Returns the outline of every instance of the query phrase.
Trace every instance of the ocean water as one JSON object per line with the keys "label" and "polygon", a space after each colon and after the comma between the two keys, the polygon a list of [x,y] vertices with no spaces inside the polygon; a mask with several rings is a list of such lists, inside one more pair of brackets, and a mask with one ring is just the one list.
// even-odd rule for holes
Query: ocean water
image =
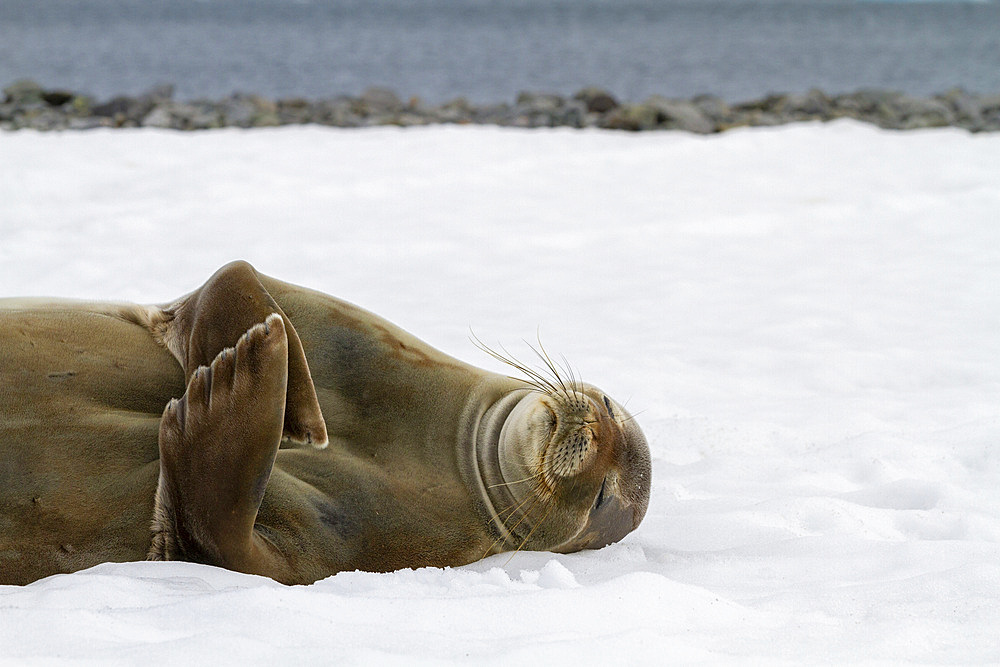
{"label": "ocean water", "polygon": [[219,97],[236,91],[274,96],[323,97],[383,86],[436,103],[462,95],[476,102],[509,101],[523,89],[570,94],[587,85],[603,86],[624,99],[637,100],[652,94],[684,97],[709,92],[733,101],[817,87],[832,93],[867,88],[885,88],[926,95],[960,86],[974,92],[1000,92],[1000,2],[861,2],[849,0],[0,0],[0,85],[24,77],[102,97],[123,93],[135,94],[161,83],[173,83],[180,98]]}

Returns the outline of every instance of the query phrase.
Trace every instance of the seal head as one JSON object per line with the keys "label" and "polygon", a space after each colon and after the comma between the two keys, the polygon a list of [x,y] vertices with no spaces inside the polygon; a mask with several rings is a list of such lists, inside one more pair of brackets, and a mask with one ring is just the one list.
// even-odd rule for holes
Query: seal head
{"label": "seal head", "polygon": [[486,415],[476,444],[484,493],[505,550],[544,550],[566,552],[599,548],[620,540],[639,525],[647,510],[650,490],[651,468],[648,444],[633,417],[620,405],[596,387],[574,381],[514,391],[497,402],[492,413]]}

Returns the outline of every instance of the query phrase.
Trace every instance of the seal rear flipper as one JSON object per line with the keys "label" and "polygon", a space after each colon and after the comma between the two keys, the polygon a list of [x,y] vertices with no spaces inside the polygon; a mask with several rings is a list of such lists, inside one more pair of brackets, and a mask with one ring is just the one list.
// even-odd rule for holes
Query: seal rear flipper
{"label": "seal rear flipper", "polygon": [[255,270],[248,262],[236,261],[221,268],[200,288],[167,310],[165,320],[156,333],[181,364],[188,382],[199,367],[212,363],[221,350],[234,344],[240,335],[272,313],[278,313],[283,321],[288,347],[288,371],[283,436],[294,442],[320,448],[327,446],[327,431],[301,342],[292,324],[259,280]]}
{"label": "seal rear flipper", "polygon": [[152,547],[148,556],[152,560],[186,560],[284,579],[287,567],[277,550],[253,528],[281,439],[288,372],[288,341],[282,317],[274,312],[262,323],[251,327],[232,348],[222,349],[209,366],[200,366],[192,372],[183,398],[171,400],[164,411],[159,430],[160,471],[155,503]]}

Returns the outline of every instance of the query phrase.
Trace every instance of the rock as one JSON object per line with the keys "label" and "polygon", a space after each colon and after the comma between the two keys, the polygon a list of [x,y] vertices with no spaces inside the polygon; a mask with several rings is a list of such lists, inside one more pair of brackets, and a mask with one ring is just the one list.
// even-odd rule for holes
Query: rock
{"label": "rock", "polygon": [[279,104],[256,95],[235,94],[215,105],[215,110],[219,117],[218,121],[221,126],[231,126],[245,128],[280,125]]}
{"label": "rock", "polygon": [[60,107],[73,100],[76,96],[74,93],[66,91],[56,90],[51,91],[44,91],[41,96],[43,101],[50,106],[56,107]]}
{"label": "rock", "polygon": [[900,128],[900,118],[895,106],[896,100],[904,95],[896,91],[872,90],[862,90],[857,92],[835,97],[832,101],[832,112],[835,118],[845,116],[872,123],[885,128]]}
{"label": "rock", "polygon": [[574,95],[574,99],[582,102],[585,106],[587,113],[605,114],[621,105],[612,94],[605,90],[594,87],[589,87],[581,90]]}
{"label": "rock", "polygon": [[210,129],[222,127],[222,117],[218,106],[213,103],[204,101],[188,103],[182,103],[170,101],[161,101],[142,119],[141,124],[145,126],[183,130],[193,130]]}
{"label": "rock", "polygon": [[49,131],[63,129],[67,126],[67,121],[66,116],[53,109],[47,108],[36,108],[23,113],[20,118],[15,118],[15,123],[18,123],[21,127],[28,128],[40,131]]}
{"label": "rock", "polygon": [[69,116],[67,124],[67,129],[74,130],[84,130],[110,126],[107,119],[96,117],[79,117]]}
{"label": "rock", "polygon": [[748,124],[755,127],[774,127],[789,123],[790,119],[783,117],[779,114],[767,111],[754,111],[749,114]]}
{"label": "rock", "polygon": [[134,98],[120,96],[103,103],[92,106],[91,111],[92,115],[112,119],[117,127],[127,126],[138,126],[155,105],[152,101],[141,101]]}
{"label": "rock", "polygon": [[461,97],[450,101],[431,111],[432,115],[437,122],[465,124],[471,122],[475,111],[472,106],[466,98]]}
{"label": "rock", "polygon": [[277,104],[272,101],[262,97],[254,95],[249,98],[256,108],[256,114],[253,120],[253,127],[271,127],[280,125],[281,121]]}
{"label": "rock", "polygon": [[658,96],[648,98],[644,105],[656,110],[658,124],[666,129],[682,130],[700,134],[708,134],[716,131],[716,124],[696,105],[692,102],[681,100],[673,100]]}
{"label": "rock", "polygon": [[408,111],[404,111],[397,116],[394,124],[402,127],[421,126],[430,124],[432,121],[425,114],[412,112]]}
{"label": "rock", "polygon": [[918,129],[932,127],[942,127],[952,125],[955,119],[954,113],[949,105],[937,99],[927,99],[905,96],[901,96],[892,101],[892,107],[896,114],[900,129]]}
{"label": "rock", "polygon": [[781,99],[781,95],[771,94],[762,98],[743,101],[736,105],[736,110],[742,112],[754,114],[761,112],[769,112],[777,106]]}
{"label": "rock", "polygon": [[780,96],[770,110],[776,114],[796,120],[829,120],[833,117],[832,102],[830,98],[821,91],[814,89],[806,93],[791,94]]}
{"label": "rock", "polygon": [[865,111],[876,112],[893,106],[898,99],[904,95],[900,91],[863,89],[854,93],[854,97]]}
{"label": "rock", "polygon": [[153,108],[142,120],[142,125],[146,127],[165,128],[173,128],[173,117],[169,110],[164,104]]}
{"label": "rock", "polygon": [[604,116],[600,126],[610,129],[618,129],[630,131],[639,131],[656,129],[658,122],[659,112],[654,108],[646,105],[636,104],[626,104],[616,108]]}
{"label": "rock", "polygon": [[192,130],[214,129],[223,127],[223,117],[217,105],[209,101],[199,101],[188,104],[180,104],[174,103],[174,114],[180,118],[182,123],[181,129]]}
{"label": "rock", "polygon": [[322,124],[339,127],[359,127],[363,121],[357,110],[358,104],[351,98],[342,96],[331,100],[324,100],[315,104],[313,109],[314,121]]}
{"label": "rock", "polygon": [[224,100],[220,105],[220,110],[224,120],[223,121],[225,125],[243,128],[248,128],[253,127],[255,118],[258,114],[257,106],[248,97],[240,95],[234,95]]}
{"label": "rock", "polygon": [[578,128],[582,128],[586,126],[588,114],[587,107],[582,101],[577,100],[573,100],[566,103],[557,117],[557,125]]}
{"label": "rock", "polygon": [[118,115],[126,115],[130,107],[135,102],[131,98],[119,96],[100,104],[91,106],[91,113],[96,116],[109,117],[114,117]]}
{"label": "rock", "polygon": [[91,113],[96,116],[106,117],[114,120],[117,126],[140,126],[147,115],[159,104],[168,102],[172,99],[173,91],[173,86],[161,85],[135,98],[126,96],[118,96],[101,104],[91,105]]}
{"label": "rock", "polygon": [[719,97],[710,95],[699,95],[691,101],[706,117],[710,119],[719,127],[731,122],[733,117],[733,110],[731,106]]}
{"label": "rock", "polygon": [[975,131],[981,128],[983,124],[983,106],[980,98],[961,89],[955,88],[935,98],[948,105],[952,110],[957,124],[968,129]]}
{"label": "rock", "polygon": [[561,96],[551,94],[523,92],[518,95],[513,111],[514,117],[513,126],[535,128],[542,127],[553,127],[559,124],[558,119],[562,115],[565,101]]}
{"label": "rock", "polygon": [[277,104],[277,115],[279,123],[283,125],[294,124],[304,124],[312,122],[314,114],[311,103],[302,98],[291,98],[293,99],[280,100]]}
{"label": "rock", "polygon": [[522,92],[517,96],[516,103],[517,108],[523,113],[546,114],[550,114],[562,108],[566,101],[560,96],[552,94],[540,93]]}
{"label": "rock", "polygon": [[73,98],[67,109],[73,115],[81,117],[87,117],[92,116],[93,99],[87,96],[79,95]]}
{"label": "rock", "polygon": [[523,92],[518,95],[513,111],[515,117],[513,124],[518,127],[554,127],[561,124],[560,117],[564,115],[566,100],[559,96],[546,93],[527,93]]}
{"label": "rock", "polygon": [[384,113],[377,113],[369,114],[362,118],[361,127],[376,127],[390,125],[399,125],[398,120],[401,113],[391,112]]}
{"label": "rock", "polygon": [[838,114],[834,109],[833,101],[822,92],[814,89],[806,93],[780,94],[772,94],[757,100],[746,101],[733,106],[730,120],[720,123],[720,128],[725,129],[729,127],[746,125],[755,126],[773,126],[800,121],[821,120],[825,121],[847,113],[843,112]]}
{"label": "rock", "polygon": [[990,95],[988,96],[980,96],[979,101],[982,113],[985,114],[1000,112],[1000,95]]}
{"label": "rock", "polygon": [[35,81],[24,79],[15,82],[3,89],[6,103],[21,105],[38,104],[43,102],[43,96],[44,92],[41,86]]}
{"label": "rock", "polygon": [[469,109],[460,120],[453,122],[466,123],[471,123],[495,125],[511,125],[513,114],[513,110],[507,103],[498,103],[500,104],[486,105]]}
{"label": "rock", "polygon": [[977,97],[981,121],[978,127],[970,128],[974,131],[1000,131],[1000,95],[984,95]]}

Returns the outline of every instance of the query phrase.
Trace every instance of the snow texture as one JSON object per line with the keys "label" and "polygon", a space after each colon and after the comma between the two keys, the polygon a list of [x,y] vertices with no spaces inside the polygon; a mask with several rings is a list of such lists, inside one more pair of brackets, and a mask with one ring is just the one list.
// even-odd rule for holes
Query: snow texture
{"label": "snow texture", "polygon": [[895,133],[839,122],[730,132],[717,136],[464,128],[337,130],[312,127],[182,134],[149,130],[0,134],[0,293],[164,302],[194,289],[227,260],[246,258],[263,272],[357,302],[463,360],[506,373],[471,344],[468,330],[521,356],[535,337],[639,416],[653,451],[653,497],[645,522],[619,545],[580,554],[517,553],[461,567],[376,574],[346,572],[304,588],[186,563],[109,564],[20,587],[0,586],[0,662],[103,664],[167,662],[382,664],[458,663],[621,664],[627,659],[645,663],[1000,663],[1000,137],[944,130]]}

